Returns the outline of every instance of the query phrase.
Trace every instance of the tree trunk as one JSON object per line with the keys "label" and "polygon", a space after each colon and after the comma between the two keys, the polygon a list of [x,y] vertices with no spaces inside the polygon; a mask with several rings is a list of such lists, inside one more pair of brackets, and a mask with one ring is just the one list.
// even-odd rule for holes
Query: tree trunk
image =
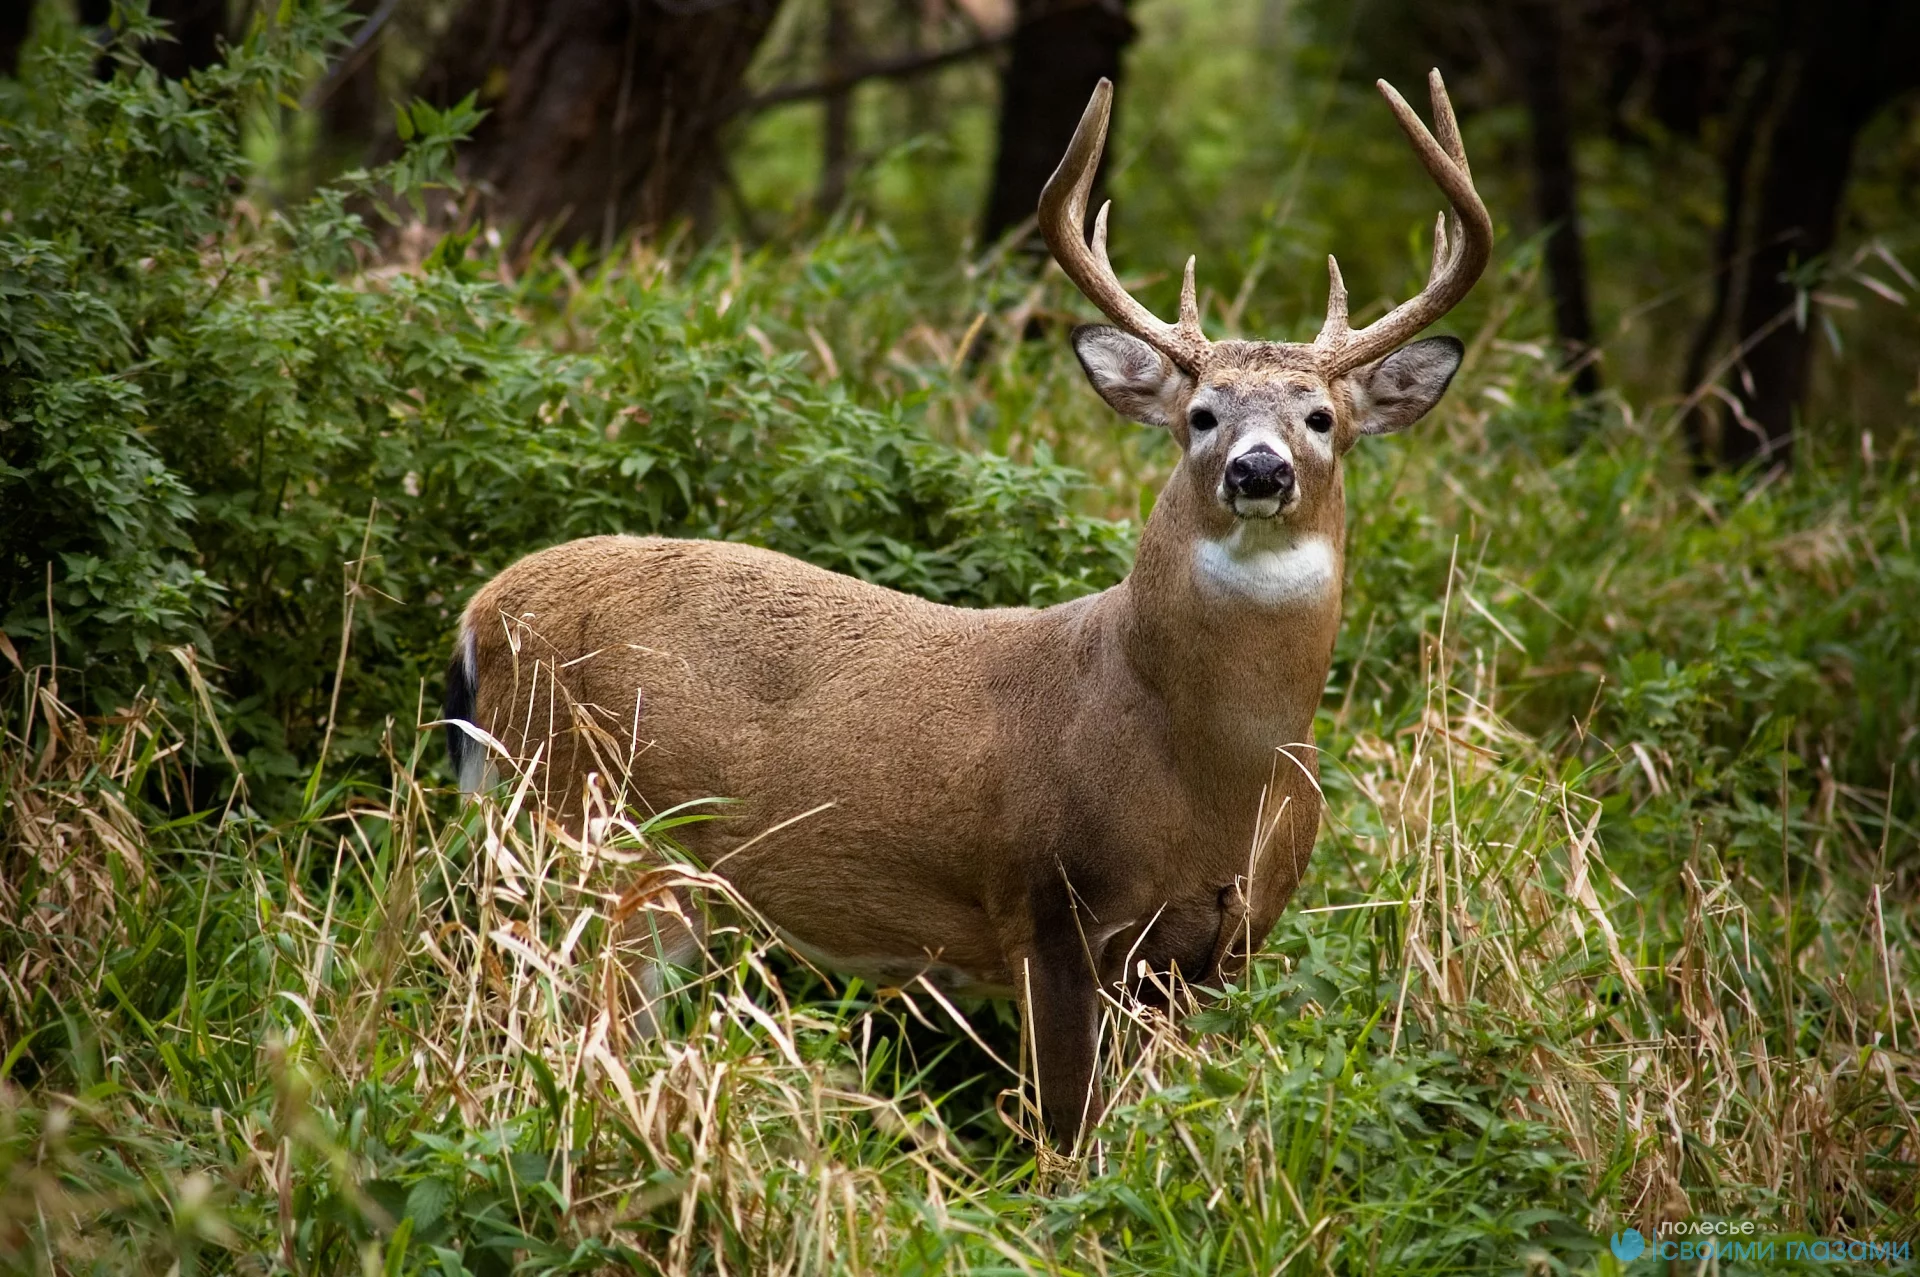
{"label": "tree trunk", "polygon": [[[150,0],[149,14],[166,22],[171,39],[150,42],[140,52],[163,76],[178,79],[221,60],[220,40],[229,34],[227,0]],[[0,6],[0,75],[15,74],[20,50],[29,33],[35,4],[30,0],[13,0]],[[112,17],[111,0],[80,0],[76,16],[83,27],[105,27]],[[96,74],[104,79],[111,74],[113,63],[103,58],[96,63]]]}
{"label": "tree trunk", "polygon": [[[1754,80],[1740,97],[1722,159],[1722,222],[1713,247],[1714,287],[1712,304],[1690,345],[1679,392],[1690,400],[1700,393],[1709,375],[1709,361],[1717,356],[1728,315],[1742,299],[1737,293],[1745,277],[1739,261],[1748,217],[1752,170],[1763,119],[1772,101],[1784,51],[1776,46],[1768,51],[1753,72]],[[1687,413],[1683,427],[1696,476],[1706,474],[1713,466],[1709,428],[1716,404],[1698,401]]]}
{"label": "tree trunk", "polygon": [[476,92],[488,113],[460,154],[461,173],[482,186],[488,215],[515,225],[523,237],[549,236],[561,246],[593,239],[604,249],[626,227],[656,228],[683,208],[716,146],[715,132],[777,10],[777,0],[740,0],[718,5],[675,0],[465,0],[413,91],[440,107]]}
{"label": "tree trunk", "polygon": [[[815,206],[822,214],[830,215],[837,210],[845,198],[853,161],[852,120],[854,86],[850,83],[827,94],[824,103],[822,175]],[[828,0],[824,62],[827,79],[834,80],[851,72],[855,58],[854,35],[850,0]]]}
{"label": "tree trunk", "polygon": [[0,76],[16,76],[22,48],[30,34],[34,5],[25,2],[0,7]]}
{"label": "tree trunk", "polygon": [[228,33],[228,8],[226,0],[152,0],[149,6],[150,15],[167,21],[172,39],[150,43],[143,51],[146,60],[164,76],[179,79],[221,60],[220,42]]}
{"label": "tree trunk", "polygon": [[[991,243],[1035,214],[1041,189],[1062,157],[1098,80],[1104,76],[1120,84],[1123,54],[1136,30],[1126,11],[1128,0],[1019,0],[1011,56],[1003,73],[997,150],[990,194],[982,226],[982,242]],[[1096,211],[1102,198],[1098,184],[1088,207]]]}
{"label": "tree trunk", "polygon": [[326,96],[317,104],[323,146],[329,160],[363,157],[366,149],[379,138],[391,109],[381,94],[379,45],[383,27],[391,21],[392,9],[376,0],[349,0],[348,9],[356,18],[347,49],[322,85]]}
{"label": "tree trunk", "polygon": [[1794,275],[1834,245],[1856,137],[1880,107],[1920,79],[1911,50],[1920,30],[1909,0],[1852,0],[1799,5],[1797,37],[1791,45],[1799,57],[1768,146],[1737,334],[1741,341],[1752,343],[1742,361],[1751,389],[1747,415],[1756,429],[1736,420],[1722,429],[1722,457],[1728,465],[1791,461],[1793,421],[1804,400],[1813,348],[1811,300],[1801,323],[1799,294],[1812,283]]}
{"label": "tree trunk", "polygon": [[1562,348],[1563,366],[1575,368],[1573,387],[1578,394],[1589,395],[1599,390],[1599,373],[1592,354],[1592,326],[1577,197],[1578,191],[1563,70],[1561,0],[1515,0],[1508,22],[1509,38],[1529,116],[1535,215],[1546,234],[1545,261],[1558,341]]}

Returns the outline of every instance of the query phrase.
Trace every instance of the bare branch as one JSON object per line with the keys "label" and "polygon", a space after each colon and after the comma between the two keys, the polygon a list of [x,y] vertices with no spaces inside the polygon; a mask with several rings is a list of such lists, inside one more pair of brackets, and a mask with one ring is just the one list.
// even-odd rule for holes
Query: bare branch
{"label": "bare branch", "polygon": [[982,38],[959,46],[927,53],[904,54],[855,64],[840,73],[815,80],[779,86],[745,98],[727,113],[731,115],[751,113],[792,102],[831,96],[868,80],[909,78],[934,71],[996,50],[1010,42],[1012,32]]}

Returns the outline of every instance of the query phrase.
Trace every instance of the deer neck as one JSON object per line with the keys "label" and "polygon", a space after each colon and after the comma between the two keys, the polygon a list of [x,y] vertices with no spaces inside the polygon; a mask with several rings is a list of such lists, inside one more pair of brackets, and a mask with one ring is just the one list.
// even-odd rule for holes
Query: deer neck
{"label": "deer neck", "polygon": [[1237,762],[1264,777],[1276,745],[1312,742],[1312,721],[1324,687],[1340,617],[1344,553],[1344,500],[1338,484],[1305,519],[1240,521],[1224,527],[1211,526],[1191,507],[1198,494],[1176,482],[1163,494],[1142,532],[1135,567],[1125,586],[1121,622],[1127,656],[1137,676],[1165,706],[1173,747],[1213,773],[1233,774]]}

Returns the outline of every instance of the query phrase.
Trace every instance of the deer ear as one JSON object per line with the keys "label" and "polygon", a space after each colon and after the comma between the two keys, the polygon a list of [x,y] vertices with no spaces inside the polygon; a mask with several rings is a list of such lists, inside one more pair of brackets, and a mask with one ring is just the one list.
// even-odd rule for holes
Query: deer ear
{"label": "deer ear", "polygon": [[1156,426],[1171,426],[1181,393],[1192,385],[1191,380],[1167,358],[1145,342],[1109,325],[1082,325],[1071,334],[1075,351],[1092,386],[1115,411],[1133,421]]}
{"label": "deer ear", "polygon": [[1368,435],[1391,433],[1414,424],[1438,403],[1463,360],[1464,345],[1454,337],[1435,337],[1412,342],[1355,371],[1350,378],[1358,433]]}

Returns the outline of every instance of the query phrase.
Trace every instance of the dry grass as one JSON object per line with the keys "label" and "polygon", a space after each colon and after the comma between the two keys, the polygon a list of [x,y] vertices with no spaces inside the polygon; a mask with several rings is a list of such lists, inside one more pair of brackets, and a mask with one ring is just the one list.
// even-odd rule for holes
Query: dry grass
{"label": "dry grass", "polygon": [[[101,720],[75,716],[42,671],[19,670],[0,770],[5,1063],[0,1070],[0,1256],[20,1271],[251,1270],[767,1272],[1612,1271],[1607,1231],[1705,1217],[1752,1220],[1765,1232],[1896,1240],[1915,1236],[1920,1138],[1910,805],[1862,780],[1879,767],[1906,785],[1912,749],[1858,726],[1852,689],[1877,685],[1885,723],[1912,717],[1897,662],[1914,555],[1902,507],[1913,459],[1819,463],[1751,491],[1677,478],[1660,425],[1622,409],[1604,440],[1568,457],[1542,456],[1525,441],[1563,423],[1542,353],[1486,331],[1459,405],[1432,436],[1355,461],[1349,624],[1320,726],[1329,817],[1307,887],[1241,985],[1179,1024],[1113,1005],[1103,1140],[1077,1162],[1038,1147],[1017,1016],[948,1002],[926,986],[875,990],[812,973],[712,877],[678,860],[668,822],[606,821],[587,845],[556,834],[525,783],[461,805],[423,761],[433,734],[389,724],[383,779],[314,780],[297,811],[257,811],[190,652],[188,712],[141,703]],[[939,373],[904,346],[892,351],[964,436],[998,410],[1002,445],[1078,450],[1118,505],[1166,461],[1147,444],[1086,438],[1066,356],[1037,372],[1013,340],[1025,318],[903,337],[933,346]],[[690,893],[725,906],[715,943],[654,1007],[659,1034],[634,1031],[653,929]],[[962,347],[983,340],[993,354],[969,373]],[[864,348],[830,328],[821,345]]]}
{"label": "dry grass", "polygon": [[140,904],[152,886],[145,829],[124,800],[126,781],[180,747],[177,739],[162,750],[155,706],[146,701],[112,724],[103,740],[60,699],[57,678],[38,669],[25,681],[20,722],[9,725],[0,748],[0,791],[8,795],[0,853],[0,920],[10,931],[8,948],[20,958],[0,970],[0,1039],[11,1042],[32,1026],[31,1008],[38,990],[62,998],[85,990],[96,952],[123,939],[123,908]]}
{"label": "dry grass", "polygon": [[[1349,1115],[1335,1092],[1294,1113],[1255,1092],[1322,1074],[1298,1044],[1316,1019],[1333,1026],[1347,1072],[1447,1051],[1468,1079],[1507,1072],[1521,1081],[1490,1093],[1583,1166],[1587,1227],[1759,1213],[1773,1229],[1835,1236],[1913,1216],[1920,1096],[1907,952],[1912,903],[1756,892],[1702,846],[1680,868],[1680,887],[1638,900],[1607,863],[1592,778],[1502,716],[1494,669],[1445,628],[1465,610],[1452,598],[1431,641],[1423,709],[1393,732],[1334,717],[1329,834],[1311,900],[1198,1038],[1159,1018],[1113,1007],[1107,1138],[1079,1163],[958,1132],[902,1025],[917,1022],[965,1048],[1014,1127],[1032,1129],[1017,1041],[928,989],[837,989],[807,976],[738,902],[698,968],[679,973],[653,1039],[629,1031],[649,911],[676,908],[670,886],[724,898],[725,883],[690,867],[648,870],[675,855],[657,830],[616,820],[585,846],[535,816],[523,783],[457,810],[408,756],[395,753],[384,793],[339,790],[295,824],[229,833],[230,879],[199,881],[202,911],[240,901],[257,922],[241,956],[267,965],[256,999],[218,1029],[189,990],[131,1030],[135,992],[99,1002],[159,892],[152,864],[179,878],[179,838],[153,838],[129,805],[143,769],[180,786],[188,743],[149,707],[89,726],[30,683],[26,724],[7,749],[9,1011],[15,1026],[60,1005],[118,1051],[105,1093],[76,1075],[6,1095],[13,1156],[1,1227],[27,1265],[61,1271],[163,1253],[275,1243],[240,1267],[327,1271],[356,1254],[409,1266],[408,1233],[430,1236],[461,1204],[485,1198],[530,1261],[543,1243],[652,1271],[857,1272],[996,1264],[1012,1271],[1128,1271],[1140,1239],[1113,1226],[1105,1195],[1129,1185],[1236,1222],[1218,1260],[1251,1269],[1367,1266],[1366,1231],[1407,1206],[1370,1198],[1379,1178],[1320,1156]],[[1346,983],[1317,987],[1283,1020],[1268,1003],[1326,947]],[[1791,909],[1850,942],[1840,954],[1780,951]],[[370,1138],[369,1096],[403,1111],[415,1151]],[[231,1106],[208,1102],[199,1069],[234,1072]],[[99,1168],[104,1149],[120,1166],[152,1163],[126,1184]],[[323,1203],[361,1225],[318,1228]]]}

